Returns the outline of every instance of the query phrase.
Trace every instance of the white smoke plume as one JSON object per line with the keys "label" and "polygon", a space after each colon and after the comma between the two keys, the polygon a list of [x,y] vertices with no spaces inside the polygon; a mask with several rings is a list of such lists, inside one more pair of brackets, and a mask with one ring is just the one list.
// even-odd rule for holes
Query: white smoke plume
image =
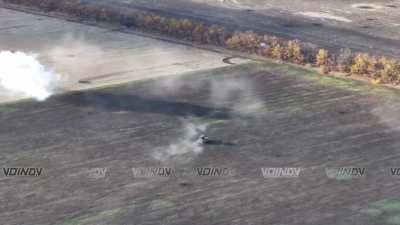
{"label": "white smoke plume", "polygon": [[211,82],[211,95],[210,100],[214,105],[219,106],[227,107],[232,109],[234,113],[241,115],[252,116],[258,116],[263,115],[265,107],[264,103],[257,96],[254,92],[254,88],[252,84],[247,80],[242,78],[238,78],[234,79],[228,79]]}
{"label": "white smoke plume", "polygon": [[175,143],[171,143],[166,149],[159,149],[153,153],[153,157],[157,160],[164,161],[178,157],[185,157],[185,156],[189,157],[197,155],[203,152],[203,145],[200,139],[200,135],[206,131],[208,125],[203,123],[187,122],[186,120],[183,125],[183,134]]}
{"label": "white smoke plume", "polygon": [[[166,96],[171,97],[187,90],[196,91],[209,87],[209,98],[207,99],[212,106],[218,107],[230,109],[234,116],[240,115],[255,118],[265,115],[266,109],[264,102],[258,97],[253,84],[246,78],[225,77],[225,79],[211,79],[200,82],[189,82],[181,77],[175,77],[167,79],[163,79],[155,84],[151,89],[153,94],[160,97]],[[206,130],[209,124],[190,122],[185,121],[183,127],[184,135],[176,138],[176,142],[171,144],[164,149],[157,149],[152,155],[156,160],[165,161],[176,159],[181,162],[187,162],[195,156],[202,153],[204,147],[199,138]]]}
{"label": "white smoke plume", "polygon": [[22,52],[0,51],[0,87],[6,90],[8,94],[15,95],[22,95],[34,98],[39,101],[43,101],[52,95],[61,80],[61,76],[53,71],[52,69],[46,67],[39,62],[36,54],[27,54]]}
{"label": "white smoke plume", "polygon": [[381,99],[371,111],[372,115],[377,116],[375,117],[379,119],[379,122],[387,127],[396,131],[400,131],[400,116],[398,112],[398,110],[400,106],[400,104],[397,103],[396,99],[389,99],[389,97],[386,101]]}
{"label": "white smoke plume", "polygon": [[[207,81],[210,86],[209,101],[213,106],[226,108],[231,110],[234,114],[238,115],[256,117],[264,115],[266,112],[266,108],[264,103],[257,95],[253,84],[247,78],[236,78],[228,77],[223,79],[211,79]],[[171,77],[173,78],[163,79],[155,83],[155,86],[151,88],[153,93],[154,94],[161,97],[166,96],[174,96],[185,90],[198,91],[204,87],[204,82],[189,82],[181,77]]]}

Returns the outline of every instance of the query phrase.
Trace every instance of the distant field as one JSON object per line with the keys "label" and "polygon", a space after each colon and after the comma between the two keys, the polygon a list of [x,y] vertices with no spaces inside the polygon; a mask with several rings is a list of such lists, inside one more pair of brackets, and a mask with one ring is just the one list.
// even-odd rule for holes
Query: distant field
{"label": "distant field", "polygon": [[[115,3],[130,4],[134,7],[144,7],[150,9],[163,11],[170,14],[184,15],[209,21],[219,24],[231,25],[244,30],[251,30],[262,33],[273,34],[283,37],[307,41],[329,49],[351,48],[359,51],[391,56],[400,57],[400,24],[399,26],[400,16],[398,12],[400,5],[399,1],[383,0],[376,1],[370,0],[361,1],[329,0],[294,0],[286,3],[279,0],[269,0],[265,1],[257,0],[156,0],[149,1],[142,0],[114,0]],[[94,2],[112,2],[109,0],[97,0]]]}

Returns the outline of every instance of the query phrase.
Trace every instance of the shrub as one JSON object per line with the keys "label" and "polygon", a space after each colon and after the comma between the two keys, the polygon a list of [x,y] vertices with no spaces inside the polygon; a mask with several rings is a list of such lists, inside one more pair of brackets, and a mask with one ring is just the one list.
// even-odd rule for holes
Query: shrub
{"label": "shrub", "polygon": [[260,46],[261,41],[259,36],[253,32],[251,31],[247,31],[244,35],[245,41],[245,45],[250,51],[251,52],[255,52]]}
{"label": "shrub", "polygon": [[280,45],[280,41],[277,37],[273,36],[264,36],[266,43],[271,46],[271,48],[277,45]]}
{"label": "shrub", "polygon": [[383,57],[379,60],[382,66],[382,68],[379,73],[380,75],[381,80],[386,83],[389,82],[393,83],[397,83],[399,81],[400,75],[400,63],[395,61],[396,60],[389,59],[385,57]]}
{"label": "shrub", "polygon": [[164,17],[161,17],[157,30],[161,33],[165,35],[169,35],[169,28],[168,19]]}
{"label": "shrub", "polygon": [[279,44],[275,44],[277,45],[272,46],[271,51],[271,56],[276,59],[281,60],[284,58],[284,48]]}
{"label": "shrub", "polygon": [[234,34],[234,35],[229,38],[225,41],[226,46],[230,49],[237,49],[239,45],[239,38],[238,36]]}
{"label": "shrub", "polygon": [[225,46],[225,42],[227,34],[226,30],[224,29],[226,28],[220,27],[218,29],[218,39],[219,45],[224,46]]}
{"label": "shrub", "polygon": [[237,32],[229,38],[226,42],[226,46],[229,48],[233,49],[237,49],[243,51],[254,53],[257,53],[260,48],[261,39],[262,38],[253,32],[249,31],[247,32]]}
{"label": "shrub", "polygon": [[376,78],[380,77],[380,72],[383,68],[383,66],[381,62],[375,57],[368,56],[366,59],[367,60],[367,64],[368,68],[367,69],[367,75],[371,77]]}
{"label": "shrub", "polygon": [[270,45],[265,42],[265,38],[264,36],[262,43],[261,41],[260,46],[258,50],[257,54],[262,56],[265,57],[271,57],[271,49]]}
{"label": "shrub", "polygon": [[282,47],[281,42],[277,37],[273,36],[272,37],[264,36],[264,39],[270,47],[270,53],[271,57],[276,59],[281,60],[284,58],[284,48]]}
{"label": "shrub", "polygon": [[206,43],[211,44],[219,45],[220,43],[220,37],[219,37],[221,29],[216,25],[212,25],[212,26],[206,29],[204,36]]}
{"label": "shrub", "polygon": [[193,24],[190,20],[186,19],[182,19],[184,20],[181,20],[181,25],[182,29],[191,31],[193,28]]}
{"label": "shrub", "polygon": [[192,40],[196,42],[197,43],[204,43],[204,35],[205,29],[204,25],[200,24],[199,24],[197,25],[196,25],[192,32]]}
{"label": "shrub", "polygon": [[359,75],[366,75],[368,74],[369,62],[369,56],[366,54],[362,54],[358,53],[354,58],[353,65],[352,63],[351,69],[351,73]]}
{"label": "shrub", "polygon": [[318,52],[318,49],[316,45],[309,43],[302,43],[302,51],[305,59],[305,63],[309,64],[310,65],[315,65],[316,63],[316,56]]}
{"label": "shrub", "polygon": [[171,19],[167,19],[168,29],[168,33],[171,35],[175,36],[179,36],[179,32],[181,29],[181,25],[179,20],[173,18]]}
{"label": "shrub", "polygon": [[193,24],[190,20],[186,19],[184,19],[180,21],[180,26],[182,30],[182,35],[187,39],[191,39],[193,28],[194,30],[194,26]]}
{"label": "shrub", "polygon": [[[94,18],[100,21],[111,22],[115,22],[120,23],[122,15],[118,12],[112,9],[108,8],[101,8],[100,10],[96,10],[94,9],[95,12],[98,12]],[[92,15],[85,15],[86,18],[90,17]],[[92,11],[91,12],[92,14]]]}
{"label": "shrub", "polygon": [[147,14],[149,15],[144,15],[143,20],[143,25],[148,29],[155,30],[159,30],[160,25],[161,21],[161,17],[157,15],[151,14]]}
{"label": "shrub", "polygon": [[352,52],[350,49],[346,48],[347,49],[341,49],[339,54],[336,59],[336,67],[337,71],[344,73],[348,73],[351,72],[351,66],[353,62],[353,57]]}
{"label": "shrub", "polygon": [[287,53],[287,58],[291,60],[293,62],[300,64],[304,63],[304,55],[303,55],[300,43],[298,40],[293,40],[288,42]]}
{"label": "shrub", "polygon": [[323,49],[319,49],[317,54],[316,57],[316,65],[320,67],[321,66],[327,66],[329,61],[329,54],[327,50]]}

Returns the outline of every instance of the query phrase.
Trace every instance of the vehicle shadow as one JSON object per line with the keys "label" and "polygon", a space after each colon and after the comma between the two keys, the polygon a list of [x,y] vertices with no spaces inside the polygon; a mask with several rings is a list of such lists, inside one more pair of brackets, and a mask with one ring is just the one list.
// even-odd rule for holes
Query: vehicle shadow
{"label": "vehicle shadow", "polygon": [[206,141],[205,140],[204,144],[207,145],[225,146],[235,146],[235,144],[231,142],[225,142],[220,140],[210,139]]}

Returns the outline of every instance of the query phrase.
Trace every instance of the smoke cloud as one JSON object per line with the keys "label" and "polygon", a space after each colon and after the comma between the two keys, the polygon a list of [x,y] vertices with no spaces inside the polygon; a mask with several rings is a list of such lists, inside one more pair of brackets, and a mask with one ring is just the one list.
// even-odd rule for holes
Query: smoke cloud
{"label": "smoke cloud", "polygon": [[177,139],[176,143],[172,143],[165,149],[159,149],[153,153],[153,157],[158,160],[163,161],[169,160],[178,157],[182,160],[182,157],[189,157],[197,155],[203,152],[203,145],[199,137],[203,133],[207,130],[208,124],[185,121],[183,124],[183,133],[181,137]]}
{"label": "smoke cloud", "polygon": [[39,101],[43,101],[52,95],[61,80],[61,76],[50,69],[41,64],[37,59],[38,56],[34,54],[27,54],[22,52],[0,51],[0,86],[5,90],[7,94],[14,95],[22,95],[34,98]]}
{"label": "smoke cloud", "polygon": [[[211,107],[228,109],[233,117],[243,117],[258,118],[266,113],[266,107],[263,101],[257,95],[255,87],[251,80],[247,78],[233,76],[213,77],[198,81],[189,80],[182,77],[174,77],[160,80],[150,88],[151,93],[159,97],[171,97],[178,96],[182,93],[193,92],[208,91],[208,96],[206,100]],[[209,124],[184,121],[182,130],[184,135],[176,137],[176,141],[163,149],[159,149],[154,152],[153,156],[156,160],[165,161],[175,159],[180,162],[186,162],[203,152],[204,146],[199,139],[200,135],[206,131]]]}
{"label": "smoke cloud", "polygon": [[400,131],[400,116],[398,112],[398,108],[400,107],[400,104],[397,103],[396,99],[389,99],[391,100],[381,101],[381,99],[371,111],[371,113],[379,119],[379,122],[391,129],[395,130],[396,131]]}
{"label": "smoke cloud", "polygon": [[179,93],[183,93],[187,90],[191,92],[197,92],[206,87],[210,87],[209,92],[209,102],[212,106],[230,109],[233,114],[237,115],[255,117],[261,116],[266,113],[266,109],[265,105],[255,92],[255,88],[253,84],[250,80],[245,78],[227,77],[225,75],[224,79],[210,79],[202,82],[188,81],[181,77],[174,77],[166,79],[163,79],[154,84],[155,86],[151,88],[153,94],[161,97],[178,95]]}
{"label": "smoke cloud", "polygon": [[261,99],[260,100],[254,92],[254,87],[248,80],[241,78],[235,79],[228,79],[211,82],[211,95],[210,99],[211,103],[217,106],[231,108],[234,113],[239,115],[250,116],[259,116],[263,114],[265,106]]}

